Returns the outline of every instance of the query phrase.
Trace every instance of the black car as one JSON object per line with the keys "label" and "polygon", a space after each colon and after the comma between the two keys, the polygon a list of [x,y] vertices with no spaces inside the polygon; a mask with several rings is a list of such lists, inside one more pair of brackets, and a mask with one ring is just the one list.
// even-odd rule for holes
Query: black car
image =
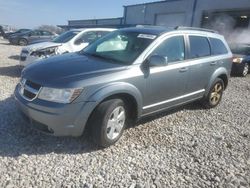
{"label": "black car", "polygon": [[15,35],[10,35],[8,39],[11,44],[21,45],[24,46],[30,44],[41,42],[44,42],[52,40],[52,39],[57,35],[53,33],[48,31],[38,30],[33,30],[24,33],[14,34]]}
{"label": "black car", "polygon": [[30,31],[32,30],[28,29],[20,29],[14,32],[8,32],[6,33],[3,28],[4,27],[0,26],[0,36],[2,36],[6,39],[10,38],[9,37],[9,36],[23,33]]}
{"label": "black car", "polygon": [[239,75],[245,77],[249,73],[250,59],[250,44],[231,44],[230,47],[233,54],[233,58],[232,73],[233,74]]}

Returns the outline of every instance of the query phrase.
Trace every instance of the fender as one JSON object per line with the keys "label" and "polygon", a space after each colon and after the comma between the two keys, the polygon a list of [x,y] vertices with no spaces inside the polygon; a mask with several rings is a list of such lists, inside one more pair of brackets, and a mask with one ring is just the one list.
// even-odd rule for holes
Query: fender
{"label": "fender", "polygon": [[216,78],[220,77],[222,75],[226,75],[228,80],[229,77],[228,72],[226,68],[225,67],[221,67],[217,69],[216,70],[212,75],[210,80],[206,88],[205,96],[207,96],[212,85]]}
{"label": "fender", "polygon": [[142,112],[142,96],[140,92],[134,85],[122,82],[118,82],[110,84],[104,86],[104,87],[98,89],[94,94],[89,97],[88,101],[95,101],[97,105],[96,106],[102,102],[105,99],[113,95],[122,94],[127,94],[131,96],[135,99],[137,107],[137,117],[140,117]]}

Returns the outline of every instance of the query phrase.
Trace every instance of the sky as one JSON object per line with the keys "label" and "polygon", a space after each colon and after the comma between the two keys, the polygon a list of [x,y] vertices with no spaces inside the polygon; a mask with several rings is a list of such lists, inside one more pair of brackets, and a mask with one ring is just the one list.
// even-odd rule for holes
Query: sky
{"label": "sky", "polygon": [[157,0],[0,0],[0,24],[9,25],[18,28],[33,28],[37,27],[41,25],[67,25],[67,20],[78,19],[91,19],[102,18],[123,17],[123,5],[131,5],[141,3],[156,1]]}

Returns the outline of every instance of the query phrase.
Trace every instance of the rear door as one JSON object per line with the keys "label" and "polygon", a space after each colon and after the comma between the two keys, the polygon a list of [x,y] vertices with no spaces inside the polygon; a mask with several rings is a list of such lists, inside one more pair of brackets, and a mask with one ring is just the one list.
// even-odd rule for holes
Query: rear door
{"label": "rear door", "polygon": [[211,54],[211,49],[210,44],[208,38],[204,35],[189,35],[188,37],[189,45],[189,49],[188,58],[190,62],[189,81],[187,87],[188,94],[189,93],[196,92],[200,91],[205,90],[216,67],[216,63],[212,61]]}

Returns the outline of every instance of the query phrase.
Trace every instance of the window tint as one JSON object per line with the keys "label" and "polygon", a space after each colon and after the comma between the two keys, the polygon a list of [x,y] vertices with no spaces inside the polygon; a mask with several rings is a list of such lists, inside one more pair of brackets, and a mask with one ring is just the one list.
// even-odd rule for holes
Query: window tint
{"label": "window tint", "polygon": [[209,38],[211,46],[211,50],[213,55],[227,54],[228,52],[228,51],[224,44],[221,40],[213,38]]}
{"label": "window tint", "polygon": [[168,62],[174,62],[184,60],[185,56],[185,53],[184,40],[183,36],[175,36],[177,37],[172,37],[166,40],[161,44],[157,47],[151,55],[157,55],[162,56],[166,58],[167,58]]}
{"label": "window tint", "polygon": [[190,58],[196,58],[208,56],[210,55],[210,46],[207,38],[206,37],[194,36],[189,36],[190,44]]}

